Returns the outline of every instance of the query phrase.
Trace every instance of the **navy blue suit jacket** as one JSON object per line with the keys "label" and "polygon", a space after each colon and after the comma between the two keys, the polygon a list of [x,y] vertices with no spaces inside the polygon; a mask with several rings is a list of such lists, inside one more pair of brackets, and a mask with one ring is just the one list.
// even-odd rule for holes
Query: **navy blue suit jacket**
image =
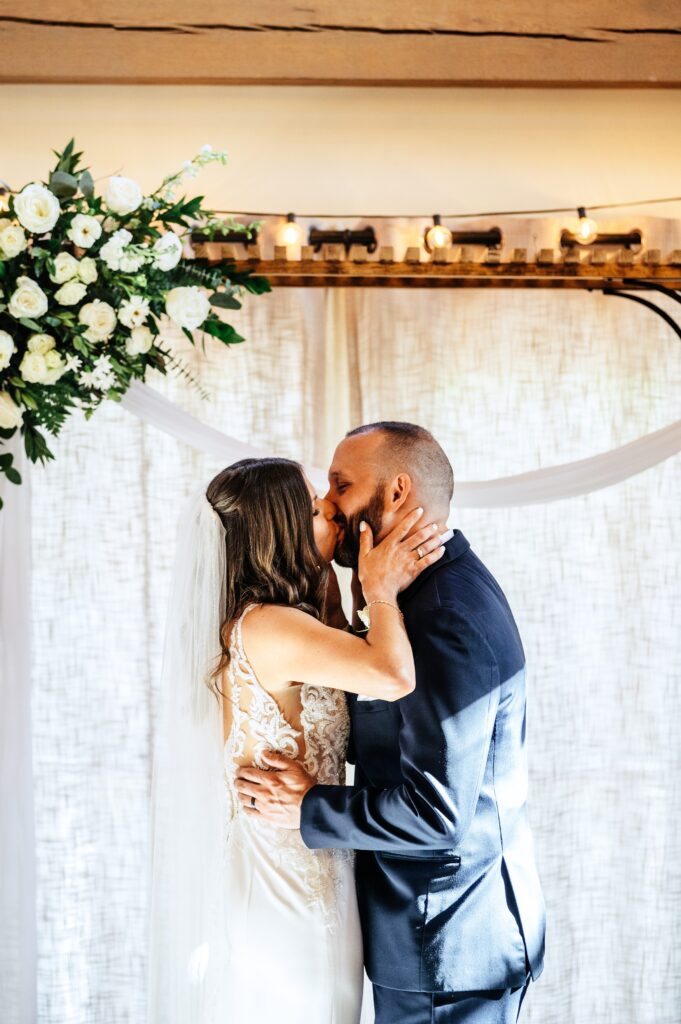
{"label": "navy blue suit jacket", "polygon": [[351,754],[357,766],[354,787],[315,785],[302,803],[301,835],[309,848],[351,848],[357,850],[356,878],[368,976],[377,985],[412,991],[464,991],[513,987],[539,975],[543,965],[545,914],[527,815],[525,660],[519,633],[502,590],[459,531],[455,531],[441,560],[423,572],[399,598],[414,653],[417,685],[413,693],[396,702],[349,699],[352,724]]}

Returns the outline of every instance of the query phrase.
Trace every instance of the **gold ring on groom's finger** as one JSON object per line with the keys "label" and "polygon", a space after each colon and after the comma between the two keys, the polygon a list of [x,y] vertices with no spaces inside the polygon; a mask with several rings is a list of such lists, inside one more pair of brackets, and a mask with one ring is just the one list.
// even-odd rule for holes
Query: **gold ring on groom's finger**
{"label": "gold ring on groom's finger", "polygon": [[418,546],[416,550],[417,550],[418,560],[422,559],[424,556],[424,552],[421,546]]}

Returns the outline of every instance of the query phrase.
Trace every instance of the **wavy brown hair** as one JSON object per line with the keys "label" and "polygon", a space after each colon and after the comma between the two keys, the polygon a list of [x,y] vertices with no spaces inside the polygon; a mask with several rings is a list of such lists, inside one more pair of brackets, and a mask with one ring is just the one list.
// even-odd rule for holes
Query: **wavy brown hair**
{"label": "wavy brown hair", "polygon": [[254,603],[283,605],[297,608],[319,619],[323,619],[328,568],[317,548],[314,537],[312,500],[299,463],[282,458],[243,459],[221,471],[211,482],[206,491],[206,497],[219,516],[225,530],[226,564],[224,590],[226,614],[220,632],[222,657],[210,680],[211,689],[219,693],[218,678],[230,662],[229,639],[233,625],[247,605]]}

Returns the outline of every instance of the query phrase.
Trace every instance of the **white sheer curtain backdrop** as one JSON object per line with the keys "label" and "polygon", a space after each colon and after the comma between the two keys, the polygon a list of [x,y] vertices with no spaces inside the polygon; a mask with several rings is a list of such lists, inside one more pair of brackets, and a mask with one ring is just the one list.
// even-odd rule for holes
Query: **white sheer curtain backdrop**
{"label": "white sheer curtain backdrop", "polygon": [[[681,550],[679,456],[598,494],[528,508],[455,511],[454,518],[506,589],[523,633],[530,672],[531,811],[549,912],[547,971],[528,999],[527,1020],[543,1024],[676,1024],[681,993],[681,956],[676,939],[681,921],[680,751],[675,726],[681,707],[679,630]],[[185,494],[222,464],[137,421],[124,409],[108,404],[88,423],[74,417],[56,447],[57,461],[33,473],[33,742],[35,778],[38,933],[38,1019],[41,1024],[94,1024],[143,1021],[146,932],[147,811],[159,657],[177,511]],[[235,319],[248,341],[230,350],[207,338],[205,357],[174,336],[214,398],[205,404],[180,381],[158,377],[149,383],[203,421],[243,442],[324,467],[334,438],[363,419],[412,418],[433,430],[451,454],[458,480],[485,480],[577,460],[627,444],[680,418],[681,347],[663,322],[631,303],[583,293],[484,291],[281,291],[250,301]]]}
{"label": "white sheer curtain backdrop", "polygon": [[31,710],[31,561],[30,508],[31,485],[20,439],[15,435],[6,445],[5,450],[13,455],[15,468],[21,473],[23,482],[20,488],[10,483],[4,474],[0,475],[0,496],[5,504],[0,516],[0,1019],[15,1024],[34,1024],[36,1011],[35,839],[34,831]]}

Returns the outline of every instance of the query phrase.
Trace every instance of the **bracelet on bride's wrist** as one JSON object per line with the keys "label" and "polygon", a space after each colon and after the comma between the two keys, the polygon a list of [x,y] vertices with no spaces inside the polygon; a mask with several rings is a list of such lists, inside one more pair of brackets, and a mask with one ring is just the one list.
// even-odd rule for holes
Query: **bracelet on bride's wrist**
{"label": "bracelet on bride's wrist", "polygon": [[402,619],[403,615],[399,607],[394,603],[387,601],[378,599],[376,600],[369,601],[362,610],[358,610],[357,614],[360,619],[369,630],[370,626],[370,608],[374,605],[385,605],[394,609],[397,611]]}

